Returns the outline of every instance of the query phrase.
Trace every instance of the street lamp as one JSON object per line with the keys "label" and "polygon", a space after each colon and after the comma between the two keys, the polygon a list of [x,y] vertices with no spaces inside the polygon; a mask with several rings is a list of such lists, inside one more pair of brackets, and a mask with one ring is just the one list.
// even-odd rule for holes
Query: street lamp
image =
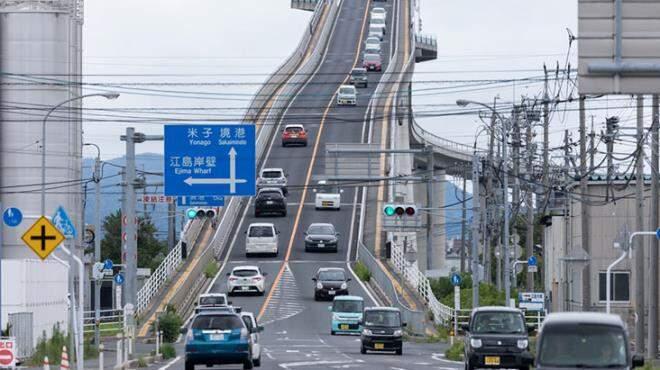
{"label": "street lamp", "polygon": [[[504,257],[504,275],[506,306],[510,305],[510,293],[511,278],[509,269],[511,268],[509,260],[510,258],[508,251],[509,251],[509,219],[508,196],[508,171],[504,167],[503,176],[503,190],[504,212]],[[503,166],[507,166],[508,156],[506,145],[505,147],[506,141],[507,126],[505,121],[497,111],[496,109],[484,103],[463,99],[459,99],[455,103],[461,107],[465,107],[471,104],[484,107],[490,110],[502,123],[501,138],[503,145],[503,154],[502,158]]]}
{"label": "street lamp", "polygon": [[119,93],[110,92],[106,93],[98,93],[88,94],[66,100],[56,105],[47,112],[43,119],[42,124],[41,147],[42,145],[41,172],[41,215],[45,217],[45,206],[46,184],[46,141],[47,137],[46,132],[46,124],[47,120],[52,113],[60,107],[73,101],[80,100],[90,97],[103,97],[109,100],[117,99],[120,95]]}

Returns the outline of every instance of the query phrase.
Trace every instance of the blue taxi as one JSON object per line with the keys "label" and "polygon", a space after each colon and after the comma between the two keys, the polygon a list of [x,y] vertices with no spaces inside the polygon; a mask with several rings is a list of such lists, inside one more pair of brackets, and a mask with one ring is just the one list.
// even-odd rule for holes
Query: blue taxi
{"label": "blue taxi", "polygon": [[356,296],[336,296],[333,301],[333,305],[329,307],[329,311],[332,312],[331,333],[333,335],[340,333],[345,334],[359,334],[361,331],[361,327],[360,322],[363,317],[364,301],[362,297]]}

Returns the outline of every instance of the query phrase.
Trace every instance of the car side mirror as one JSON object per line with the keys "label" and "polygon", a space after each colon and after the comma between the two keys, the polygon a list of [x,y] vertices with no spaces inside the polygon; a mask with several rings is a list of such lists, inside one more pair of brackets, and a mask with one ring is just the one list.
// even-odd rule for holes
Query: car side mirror
{"label": "car side mirror", "polygon": [[198,302],[193,302],[193,306],[196,307],[198,304]]}
{"label": "car side mirror", "polygon": [[257,326],[257,332],[262,332],[264,331],[264,327],[262,326]]}
{"label": "car side mirror", "polygon": [[532,325],[527,325],[527,331],[528,335],[534,335],[536,332],[536,328]]}
{"label": "car side mirror", "polygon": [[461,326],[461,330],[464,332],[469,332],[469,325],[467,324],[462,324]]}
{"label": "car side mirror", "polygon": [[531,353],[527,352],[524,352],[521,357],[521,361],[523,365],[528,366],[533,366],[534,364],[534,357]]}
{"label": "car side mirror", "polygon": [[304,230],[303,235],[307,236],[309,234],[307,233],[309,232],[305,231]]}
{"label": "car side mirror", "polygon": [[402,327],[405,327],[403,328],[407,327],[407,323],[403,322],[405,323],[402,323]]}
{"label": "car side mirror", "polygon": [[346,281],[352,281],[352,278],[349,277],[349,279],[348,277]]}
{"label": "car side mirror", "polygon": [[278,229],[276,232],[277,235],[281,234],[281,233]]}
{"label": "car side mirror", "polygon": [[245,234],[246,234],[247,236],[247,230],[242,233]]}
{"label": "car side mirror", "polygon": [[228,272],[227,271],[226,276],[230,276],[231,274],[232,273]]}
{"label": "car side mirror", "polygon": [[642,355],[638,354],[634,354],[632,358],[632,367],[635,368],[639,367],[643,367],[645,363],[644,357]]}
{"label": "car side mirror", "polygon": [[343,193],[344,191],[344,189],[340,189],[340,191],[338,192]]}
{"label": "car side mirror", "polygon": [[268,274],[269,273],[266,272],[262,273],[262,276],[268,276]]}
{"label": "car side mirror", "polygon": [[332,312],[332,306],[328,306],[327,308],[329,312]]}
{"label": "car side mirror", "polygon": [[180,334],[182,335],[186,335],[188,330],[188,328],[186,327],[181,327],[180,330]]}
{"label": "car side mirror", "polygon": [[310,280],[314,281],[317,281],[317,278],[313,278]]}
{"label": "car side mirror", "polygon": [[230,306],[234,303],[232,301],[228,301],[227,304],[228,305]]}

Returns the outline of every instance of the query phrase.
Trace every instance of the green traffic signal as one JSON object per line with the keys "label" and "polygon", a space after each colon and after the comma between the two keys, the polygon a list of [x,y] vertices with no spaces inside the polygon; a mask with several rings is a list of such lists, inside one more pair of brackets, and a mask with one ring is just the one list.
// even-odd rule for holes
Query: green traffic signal
{"label": "green traffic signal", "polygon": [[194,219],[197,215],[197,210],[191,208],[186,211],[186,215],[188,219]]}
{"label": "green traffic signal", "polygon": [[389,205],[384,208],[384,212],[386,216],[393,216],[395,212],[395,208],[392,206]]}

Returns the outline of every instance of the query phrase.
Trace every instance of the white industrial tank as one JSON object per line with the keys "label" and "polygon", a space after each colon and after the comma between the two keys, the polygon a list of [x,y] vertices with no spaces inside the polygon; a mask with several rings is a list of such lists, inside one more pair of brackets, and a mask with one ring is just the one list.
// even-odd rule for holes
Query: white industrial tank
{"label": "white industrial tank", "polygon": [[[21,209],[25,218],[18,227],[3,227],[3,243],[2,257],[12,259],[37,258],[20,239],[25,231],[41,213],[41,186],[42,120],[49,109],[66,100],[80,96],[81,92],[80,86],[81,76],[82,0],[0,0],[0,102],[0,190],[3,209],[14,207]],[[46,215],[51,217],[58,206],[63,206],[74,221],[78,230],[82,229],[82,206],[81,164],[82,129],[79,100],[59,109],[52,114],[46,124],[47,139],[46,144]]]}

